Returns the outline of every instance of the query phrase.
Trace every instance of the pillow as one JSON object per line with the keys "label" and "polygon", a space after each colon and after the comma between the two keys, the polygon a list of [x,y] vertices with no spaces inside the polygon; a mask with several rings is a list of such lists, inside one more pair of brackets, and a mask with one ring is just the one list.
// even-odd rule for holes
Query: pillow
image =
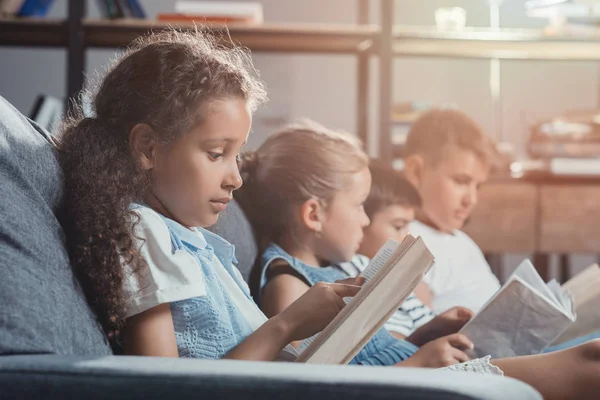
{"label": "pillow", "polygon": [[102,331],[84,297],[72,272],[64,241],[64,234],[56,216],[60,206],[63,189],[62,173],[56,158],[49,133],[22,115],[4,99],[0,96],[0,181],[2,185],[0,192],[0,304],[0,354],[39,353],[54,353],[64,355],[103,355],[111,353]]}

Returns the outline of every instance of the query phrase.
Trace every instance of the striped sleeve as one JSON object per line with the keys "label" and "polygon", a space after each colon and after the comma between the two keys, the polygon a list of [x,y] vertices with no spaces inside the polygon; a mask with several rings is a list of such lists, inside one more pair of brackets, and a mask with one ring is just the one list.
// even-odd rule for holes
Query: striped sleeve
{"label": "striped sleeve", "polygon": [[[388,331],[398,333],[406,337],[413,333],[417,329],[431,320],[435,316],[429,307],[425,305],[412,293],[386,323],[385,327]],[[357,276],[368,266],[369,258],[357,254],[351,261],[334,265],[351,277]]]}

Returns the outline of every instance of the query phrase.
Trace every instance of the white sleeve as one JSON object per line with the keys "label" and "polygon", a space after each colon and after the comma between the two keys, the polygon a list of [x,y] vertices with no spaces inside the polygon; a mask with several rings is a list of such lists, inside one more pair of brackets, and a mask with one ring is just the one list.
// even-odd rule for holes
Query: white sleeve
{"label": "white sleeve", "polygon": [[134,272],[126,265],[125,268],[126,317],[138,314],[158,305],[206,295],[205,280],[201,267],[193,256],[182,250],[174,250],[169,229],[165,223],[157,213],[147,207],[134,210],[140,215],[140,220],[135,228],[136,242],[147,264],[138,271]]}

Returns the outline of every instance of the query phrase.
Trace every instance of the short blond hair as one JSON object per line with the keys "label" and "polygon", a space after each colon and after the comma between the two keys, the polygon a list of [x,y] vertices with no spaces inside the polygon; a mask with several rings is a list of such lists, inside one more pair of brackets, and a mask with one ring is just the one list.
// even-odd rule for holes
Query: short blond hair
{"label": "short blond hair", "polygon": [[417,154],[429,159],[436,161],[441,159],[447,151],[457,148],[473,152],[482,162],[489,166],[495,166],[498,156],[495,144],[492,138],[485,134],[477,123],[464,113],[456,109],[444,108],[438,108],[426,112],[414,123],[408,135],[404,151],[405,158]]}

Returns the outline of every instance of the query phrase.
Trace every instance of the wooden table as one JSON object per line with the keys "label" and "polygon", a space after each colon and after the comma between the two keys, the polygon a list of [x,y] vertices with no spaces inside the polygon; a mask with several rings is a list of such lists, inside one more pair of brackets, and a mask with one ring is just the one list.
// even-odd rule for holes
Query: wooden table
{"label": "wooden table", "polygon": [[549,254],[559,254],[561,260],[560,277],[561,281],[568,279],[568,253],[585,253],[600,254],[600,177],[558,177],[547,174],[539,174],[515,178],[506,176],[493,178],[481,188],[479,195],[479,203],[464,229],[475,241],[486,255],[496,255],[506,253],[534,253],[533,262],[543,278],[547,279],[549,275]]}

